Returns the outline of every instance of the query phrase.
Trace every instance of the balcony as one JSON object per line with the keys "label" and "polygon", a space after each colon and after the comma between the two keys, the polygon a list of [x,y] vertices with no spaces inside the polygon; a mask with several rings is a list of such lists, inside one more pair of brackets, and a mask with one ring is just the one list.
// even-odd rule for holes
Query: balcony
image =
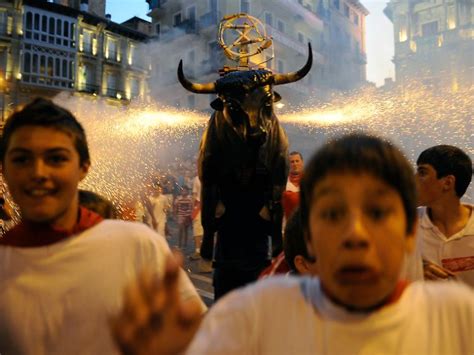
{"label": "balcony", "polygon": [[196,20],[187,19],[183,21],[175,26],[177,28],[183,31],[187,34],[197,34],[198,32],[198,24]]}
{"label": "balcony", "polygon": [[422,53],[430,52],[438,48],[438,41],[439,35],[430,35],[432,36],[415,37],[417,52]]}
{"label": "balcony", "polygon": [[113,88],[107,88],[105,92],[105,96],[116,99],[125,99],[125,95],[121,90]]}
{"label": "balcony", "polygon": [[100,92],[100,88],[99,86],[87,83],[82,83],[84,84],[79,85],[77,89],[78,92],[80,92],[92,94],[97,94]]}

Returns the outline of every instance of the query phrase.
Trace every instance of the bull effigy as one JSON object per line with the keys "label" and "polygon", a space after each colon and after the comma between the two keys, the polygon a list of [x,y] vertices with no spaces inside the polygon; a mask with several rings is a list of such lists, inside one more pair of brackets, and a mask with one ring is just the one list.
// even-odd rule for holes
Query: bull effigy
{"label": "bull effigy", "polygon": [[[226,55],[231,59],[240,61],[236,68],[224,67],[218,80],[208,83],[193,83],[184,76],[182,60],[178,67],[178,79],[185,89],[198,94],[217,94],[217,98],[210,104],[214,110],[201,141],[198,163],[199,177],[202,184],[201,197],[204,234],[200,255],[207,260],[213,259],[215,300],[231,290],[256,280],[260,272],[269,264],[271,255],[280,252],[282,243],[282,219],[281,196],[286,184],[288,171],[288,144],[287,137],[274,112],[273,104],[282,97],[273,90],[274,86],[299,81],[310,71],[312,64],[312,52],[310,43],[307,62],[300,70],[290,73],[275,73],[263,68],[251,68],[248,59],[271,47],[271,39],[267,37],[264,28],[258,20],[246,14],[238,14],[225,17],[220,24],[218,40]],[[229,29],[237,31],[239,37],[228,47],[224,40],[224,32]],[[257,37],[251,37],[251,30],[256,30]],[[255,50],[250,49],[252,45],[258,46]],[[238,46],[238,53],[232,50]]]}

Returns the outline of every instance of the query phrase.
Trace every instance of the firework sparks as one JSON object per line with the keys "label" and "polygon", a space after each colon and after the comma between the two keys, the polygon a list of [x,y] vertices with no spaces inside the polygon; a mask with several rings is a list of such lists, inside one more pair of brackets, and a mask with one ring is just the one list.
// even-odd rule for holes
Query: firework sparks
{"label": "firework sparks", "polygon": [[[370,88],[349,96],[334,97],[331,102],[323,106],[302,108],[298,111],[280,115],[280,119],[287,130],[292,148],[309,154],[327,139],[344,133],[363,130],[387,137],[402,147],[410,159],[414,160],[421,150],[436,144],[453,144],[473,154],[473,87],[454,92],[443,90],[430,90],[423,87],[414,87],[387,91]],[[93,166],[82,187],[98,192],[114,202],[120,211],[129,202],[137,199],[140,192],[157,174],[165,173],[168,164],[186,161],[192,164],[197,152],[199,140],[208,118],[203,114],[149,105],[112,106],[102,101],[92,101],[82,98],[69,99],[59,98],[57,102],[73,111],[84,125],[88,134]],[[472,200],[472,188],[469,194],[468,200]]]}

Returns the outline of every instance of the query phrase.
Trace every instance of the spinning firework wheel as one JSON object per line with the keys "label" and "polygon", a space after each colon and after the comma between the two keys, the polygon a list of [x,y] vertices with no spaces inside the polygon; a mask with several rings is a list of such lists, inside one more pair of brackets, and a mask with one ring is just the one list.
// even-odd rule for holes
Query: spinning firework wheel
{"label": "spinning firework wheel", "polygon": [[[272,46],[272,38],[268,37],[264,26],[261,21],[254,17],[244,13],[225,16],[220,22],[218,34],[218,42],[223,49],[228,58],[239,63],[239,68],[249,68],[249,58],[259,54]],[[231,40],[226,42],[226,39]]]}

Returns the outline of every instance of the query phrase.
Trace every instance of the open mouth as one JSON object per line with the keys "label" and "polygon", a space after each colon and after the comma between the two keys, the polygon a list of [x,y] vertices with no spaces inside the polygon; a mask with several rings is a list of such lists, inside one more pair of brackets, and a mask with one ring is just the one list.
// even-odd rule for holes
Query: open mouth
{"label": "open mouth", "polygon": [[372,283],[377,281],[379,276],[377,272],[373,268],[363,265],[348,265],[350,266],[345,266],[339,269],[336,274],[336,278],[342,283],[347,284]]}

